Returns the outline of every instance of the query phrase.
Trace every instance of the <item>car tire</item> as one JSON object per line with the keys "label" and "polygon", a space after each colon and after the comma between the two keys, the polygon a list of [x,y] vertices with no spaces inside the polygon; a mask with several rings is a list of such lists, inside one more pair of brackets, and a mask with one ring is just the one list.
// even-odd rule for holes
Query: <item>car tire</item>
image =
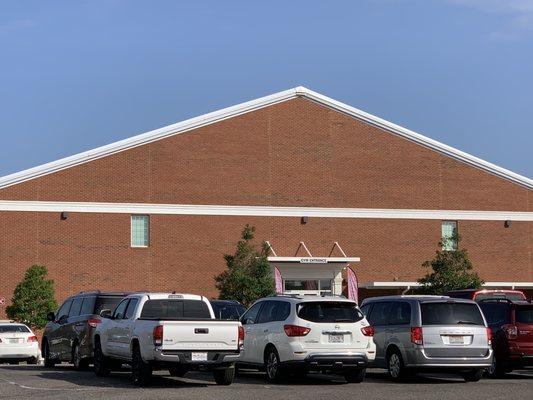
{"label": "car tire", "polygon": [[182,367],[176,366],[172,367],[170,367],[169,370],[170,375],[174,377],[183,377],[188,371],[188,370]]}
{"label": "car tire", "polygon": [[345,378],[348,383],[359,383],[363,382],[366,374],[366,368],[362,368],[358,369],[353,369],[348,371],[344,374]]}
{"label": "car tire", "polygon": [[93,363],[95,375],[101,377],[109,376],[110,373],[109,362],[108,358],[104,356],[102,351],[100,342],[96,341],[94,348],[94,358]]}
{"label": "car tire", "polygon": [[52,359],[50,353],[49,345],[47,340],[44,340],[42,345],[43,349],[42,350],[44,361],[44,366],[47,368],[52,368],[56,365],[57,361]]}
{"label": "car tire", "polygon": [[223,385],[227,386],[232,384],[235,378],[235,366],[234,368],[233,366],[225,369],[218,369],[213,371],[213,373],[214,379],[218,386],[219,385]]}
{"label": "car tire", "polygon": [[504,377],[504,376],[506,372],[505,368],[501,359],[501,357],[497,357],[494,353],[491,366],[487,369],[487,375],[491,378],[495,379]]}
{"label": "car tire", "polygon": [[463,377],[466,383],[467,382],[478,382],[481,378],[483,374],[483,369],[474,369],[467,372],[463,373]]}
{"label": "car tire", "polygon": [[282,380],[282,374],[280,360],[279,355],[276,349],[272,346],[267,349],[265,353],[264,367],[266,372],[268,382],[277,383]]}
{"label": "car tire", "polygon": [[408,378],[410,375],[407,369],[405,368],[401,354],[398,350],[393,350],[388,354],[387,359],[387,367],[389,375],[394,381],[402,381]]}
{"label": "car tire", "polygon": [[138,345],[133,347],[132,356],[132,371],[131,369],[132,383],[136,386],[147,386],[150,382],[152,377],[153,371],[152,366],[144,361],[141,354],[140,349]]}
{"label": "car tire", "polygon": [[81,371],[81,370],[85,370],[87,369],[89,365],[89,361],[87,358],[83,358],[81,355],[79,343],[77,343],[73,346],[71,360],[73,365],[75,369]]}

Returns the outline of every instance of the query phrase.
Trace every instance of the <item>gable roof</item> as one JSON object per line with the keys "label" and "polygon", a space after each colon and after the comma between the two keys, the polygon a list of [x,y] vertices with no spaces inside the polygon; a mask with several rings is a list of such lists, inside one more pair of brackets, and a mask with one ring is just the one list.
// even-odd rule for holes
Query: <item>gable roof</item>
{"label": "gable roof", "polygon": [[529,189],[533,189],[533,180],[427,137],[318,93],[301,86],[209,113],[122,140],[55,161],[5,176],[0,178],[0,189],[81,164],[155,141],[192,130],[207,125],[278,103],[299,97],[303,97],[308,99],[403,138],[472,166],[490,173]]}

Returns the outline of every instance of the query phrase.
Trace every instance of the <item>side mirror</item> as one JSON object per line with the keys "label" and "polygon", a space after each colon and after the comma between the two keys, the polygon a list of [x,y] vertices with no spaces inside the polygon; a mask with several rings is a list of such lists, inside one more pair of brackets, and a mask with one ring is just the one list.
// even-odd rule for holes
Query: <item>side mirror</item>
{"label": "side mirror", "polygon": [[102,318],[106,318],[110,319],[112,315],[111,310],[107,309],[104,309],[100,311],[100,315]]}
{"label": "side mirror", "polygon": [[242,320],[242,324],[244,325],[253,324],[253,320],[250,318],[245,318]]}
{"label": "side mirror", "polygon": [[52,322],[55,321],[55,316],[54,312],[49,312],[46,317],[48,321]]}

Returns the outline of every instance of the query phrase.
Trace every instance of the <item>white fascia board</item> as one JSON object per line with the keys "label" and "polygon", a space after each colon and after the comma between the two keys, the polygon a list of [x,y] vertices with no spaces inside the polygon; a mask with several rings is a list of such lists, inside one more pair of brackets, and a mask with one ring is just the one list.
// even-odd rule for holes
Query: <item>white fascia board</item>
{"label": "white fascia board", "polygon": [[304,97],[386,131],[488,172],[518,184],[529,189],[533,189],[533,180],[493,164],[390,122],[300,86],[295,88],[284,91],[209,113],[158,129],[75,155],[9,175],[0,178],[0,189],[97,159],[191,130],[278,103],[298,97]]}
{"label": "white fascia board", "polygon": [[267,258],[269,262],[288,263],[295,263],[308,264],[321,263],[319,262],[307,262],[308,259],[321,260],[323,259],[325,262],[323,263],[343,263],[360,262],[360,257],[322,257],[318,256],[314,257],[290,257],[276,256],[272,256]]}
{"label": "white fascia board", "polygon": [[120,203],[76,202],[22,201],[0,200],[0,211],[54,212],[106,213],[187,215],[238,216],[265,217],[291,217],[344,218],[383,219],[445,220],[533,221],[533,212],[497,211],[451,210],[380,209],[348,208],[292,207],[256,206],[206,205],[174,204]]}
{"label": "white fascia board", "polygon": [[[377,281],[375,282],[365,282],[360,285],[361,288],[370,289],[393,289],[414,288],[419,287],[420,283],[416,282],[402,281]],[[486,282],[481,286],[484,288],[512,287],[515,288],[533,288],[533,282]]]}

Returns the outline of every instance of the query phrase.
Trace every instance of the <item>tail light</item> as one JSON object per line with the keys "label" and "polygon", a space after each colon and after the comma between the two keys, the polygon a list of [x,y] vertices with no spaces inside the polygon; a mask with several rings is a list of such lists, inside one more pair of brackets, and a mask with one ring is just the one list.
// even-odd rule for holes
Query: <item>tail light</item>
{"label": "tail light", "polygon": [[518,334],[518,328],[514,325],[505,325],[503,328],[506,335],[508,339],[513,340],[517,338]]}
{"label": "tail light", "polygon": [[486,328],[487,336],[487,340],[489,347],[492,343],[493,336],[492,329],[490,328]]}
{"label": "tail light", "polygon": [[163,326],[161,325],[157,325],[153,330],[153,342],[155,346],[161,346],[163,342]]}
{"label": "tail light", "polygon": [[95,318],[90,318],[87,320],[87,324],[91,327],[96,328],[99,323],[101,323],[101,319]]}
{"label": "tail light", "polygon": [[238,344],[239,348],[242,348],[244,345],[245,332],[243,326],[239,326],[238,329]]}
{"label": "tail light", "polygon": [[310,331],[312,329],[305,327],[293,325],[284,325],[284,330],[287,336],[290,337],[306,336]]}
{"label": "tail light", "polygon": [[423,337],[422,328],[420,327],[412,327],[411,330],[411,342],[418,345],[422,345],[423,343]]}
{"label": "tail light", "polygon": [[31,336],[27,338],[27,342],[37,342],[38,340],[36,336]]}
{"label": "tail light", "polygon": [[360,329],[364,336],[366,336],[373,337],[375,333],[375,330],[373,326],[367,326]]}

